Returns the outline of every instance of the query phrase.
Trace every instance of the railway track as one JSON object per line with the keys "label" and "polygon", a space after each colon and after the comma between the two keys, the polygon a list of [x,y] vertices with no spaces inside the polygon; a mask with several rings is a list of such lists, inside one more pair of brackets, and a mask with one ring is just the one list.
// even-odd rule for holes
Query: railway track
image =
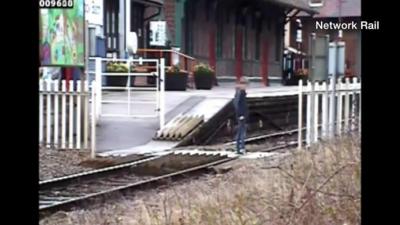
{"label": "railway track", "polygon": [[[82,204],[89,201],[101,198],[113,193],[130,190],[131,191],[155,187],[160,184],[165,183],[165,180],[174,180],[178,178],[208,172],[214,166],[236,159],[237,157],[229,157],[226,155],[212,152],[212,146],[207,146],[208,153],[179,153],[179,150],[166,152],[162,155],[154,156],[132,162],[105,168],[39,182],[39,209],[41,216],[46,215],[59,210],[65,210]],[[264,142],[268,140],[290,136],[295,134],[299,130],[295,129],[287,131],[253,137],[246,139],[246,144]],[[270,148],[265,148],[259,151],[266,152],[275,151],[281,149],[297,145],[297,142],[292,141],[280,145],[275,144]],[[236,142],[229,142],[222,145],[227,149]]]}
{"label": "railway track", "polygon": [[[259,135],[253,137],[245,138],[246,148],[249,148],[248,152],[255,152],[253,151],[262,152],[270,152],[291,147],[294,147],[298,145],[297,138],[298,129],[292,129],[290,130],[272,133],[271,134]],[[236,142],[235,141],[231,141],[223,144],[223,146],[234,146]],[[266,142],[271,146],[265,147]],[[301,129],[305,131],[305,128]]]}
{"label": "railway track", "polygon": [[235,159],[219,154],[201,154],[195,155],[170,153],[165,155],[153,157],[147,159],[112,167],[59,178],[40,182],[39,185],[39,211],[42,216],[60,210],[65,210],[70,208],[105,196],[116,192],[154,187],[161,183],[167,179],[173,180],[177,178],[207,172],[211,167]]}

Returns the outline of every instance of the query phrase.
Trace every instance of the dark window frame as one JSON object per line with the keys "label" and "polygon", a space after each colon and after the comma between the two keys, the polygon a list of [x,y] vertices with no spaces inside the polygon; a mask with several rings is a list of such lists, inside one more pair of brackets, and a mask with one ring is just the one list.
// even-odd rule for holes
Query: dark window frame
{"label": "dark window frame", "polygon": [[220,59],[224,57],[223,53],[223,49],[224,31],[224,17],[225,15],[224,10],[223,12],[219,6],[218,9],[216,17],[216,39],[216,45],[217,59]]}
{"label": "dark window frame", "polygon": [[[106,53],[116,53],[118,58],[121,54],[119,50],[120,45],[119,34],[119,1],[105,0],[104,3],[104,16],[103,20],[104,24],[104,32],[106,48]],[[113,22],[112,15],[114,12],[114,20]]]}
{"label": "dark window frame", "polygon": [[275,61],[277,62],[281,61],[282,57],[282,51],[283,42],[282,44],[283,39],[282,30],[281,24],[277,21],[275,24]]}

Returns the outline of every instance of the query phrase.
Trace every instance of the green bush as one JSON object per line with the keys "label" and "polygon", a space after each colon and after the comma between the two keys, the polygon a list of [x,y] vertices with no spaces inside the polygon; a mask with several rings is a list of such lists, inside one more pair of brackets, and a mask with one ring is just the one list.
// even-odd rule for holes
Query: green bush
{"label": "green bush", "polygon": [[214,71],[209,65],[202,63],[195,65],[194,75],[195,74],[197,76],[212,76],[214,75]]}
{"label": "green bush", "polygon": [[107,72],[116,72],[123,73],[128,72],[128,65],[124,63],[116,62],[109,62],[108,64],[107,62],[106,68]]}
{"label": "green bush", "polygon": [[169,73],[179,73],[181,71],[178,65],[174,65],[172,66],[169,68],[168,68],[166,72]]}

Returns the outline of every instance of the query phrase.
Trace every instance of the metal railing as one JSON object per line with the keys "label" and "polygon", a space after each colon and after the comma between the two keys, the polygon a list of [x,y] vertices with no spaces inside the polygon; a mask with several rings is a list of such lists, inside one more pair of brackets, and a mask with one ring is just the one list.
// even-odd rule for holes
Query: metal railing
{"label": "metal railing", "polygon": [[[158,59],[145,59],[141,58],[137,59],[120,59],[98,58],[91,58],[91,60],[95,60],[95,67],[94,71],[96,83],[95,90],[96,88],[96,122],[102,117],[119,117],[142,118],[150,118],[159,117],[160,121],[160,127],[164,126],[165,102],[164,90],[165,62],[164,58]],[[102,66],[103,62],[117,62],[126,64],[128,68],[128,72],[112,72],[105,70]],[[126,104],[127,108],[127,113],[122,113],[118,112],[112,113],[105,113],[103,110],[103,104]],[[154,86],[138,87],[132,84],[132,80],[138,77],[150,77],[155,78]],[[107,84],[103,84],[103,77],[125,77],[127,81],[125,86],[112,86]],[[114,90],[125,91],[127,92],[127,100],[121,100],[121,98],[113,99],[106,99],[103,94],[105,92],[109,93]],[[143,92],[148,92],[152,90],[155,94],[155,99],[152,101],[138,101],[133,98],[136,93]],[[132,113],[133,110],[143,108],[138,105],[151,104],[155,106],[153,112],[139,113]],[[135,68],[144,68],[149,67],[154,68],[151,70],[136,71],[138,69],[131,69],[131,65],[135,65]],[[135,107],[131,107],[133,103]]]}
{"label": "metal railing", "polygon": [[[172,49],[138,49],[137,52],[138,55],[144,58],[165,58],[165,68],[167,69],[171,69],[173,65],[174,66],[178,66],[181,71],[187,73],[188,75],[188,86],[191,88],[195,87],[194,86],[194,68],[197,62],[197,59],[188,55],[185,54]],[[150,69],[150,70],[155,68],[149,67],[146,68]]]}

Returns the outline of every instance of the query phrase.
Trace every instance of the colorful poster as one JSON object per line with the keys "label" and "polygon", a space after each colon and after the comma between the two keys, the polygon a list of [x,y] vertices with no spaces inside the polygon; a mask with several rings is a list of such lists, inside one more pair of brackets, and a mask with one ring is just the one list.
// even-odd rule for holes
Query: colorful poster
{"label": "colorful poster", "polygon": [[42,66],[84,66],[84,0],[74,0],[74,8],[70,9],[40,9],[40,60]]}

